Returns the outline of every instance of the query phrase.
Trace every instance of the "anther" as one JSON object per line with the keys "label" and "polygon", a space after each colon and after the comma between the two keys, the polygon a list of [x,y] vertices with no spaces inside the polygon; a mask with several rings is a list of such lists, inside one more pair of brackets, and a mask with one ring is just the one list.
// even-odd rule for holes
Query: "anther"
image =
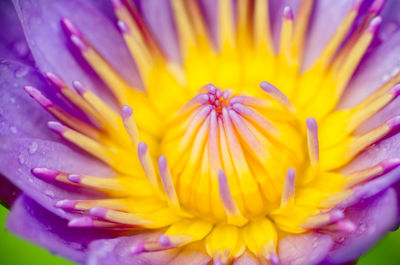
{"label": "anther", "polygon": [[138,154],[140,162],[145,173],[145,174],[149,180],[154,189],[158,192],[158,183],[157,178],[152,161],[147,145],[143,142],[138,143]]}
{"label": "anther", "polygon": [[133,116],[133,111],[131,107],[125,104],[122,108],[121,114],[124,126],[129,135],[132,142],[136,149],[139,144],[140,138],[139,130]]}
{"label": "anther", "polygon": [[293,168],[289,168],[286,175],[286,178],[282,194],[281,201],[281,207],[283,207],[287,206],[290,202],[294,200],[295,190],[295,177],[296,173],[294,169]]}
{"label": "anther", "polygon": [[33,168],[31,171],[35,176],[44,179],[55,180],[60,173],[61,172],[52,169],[46,168]]}
{"label": "anther", "polygon": [[47,72],[44,74],[47,80],[49,81],[51,85],[59,90],[66,88],[66,85],[62,79],[58,76],[53,73],[49,72]]}
{"label": "anther", "polygon": [[80,38],[83,38],[83,36],[78,28],[73,24],[71,20],[67,18],[63,18],[62,20],[61,18],[61,24],[62,26],[69,36],[74,35]]}
{"label": "anther", "polygon": [[160,156],[158,160],[159,171],[161,179],[163,184],[164,190],[170,201],[174,206],[179,208],[179,203],[177,195],[175,190],[174,185],[171,174],[169,170],[165,156]]}
{"label": "anther", "polygon": [[260,83],[260,87],[269,95],[282,106],[286,108],[291,112],[295,112],[295,108],[294,106],[289,100],[286,95],[277,88],[271,84],[267,82],[264,81]]}
{"label": "anther", "polygon": [[315,167],[318,163],[319,159],[319,151],[318,130],[318,126],[316,120],[313,118],[309,118],[306,120],[307,132],[307,138],[308,148],[310,159],[311,165]]}

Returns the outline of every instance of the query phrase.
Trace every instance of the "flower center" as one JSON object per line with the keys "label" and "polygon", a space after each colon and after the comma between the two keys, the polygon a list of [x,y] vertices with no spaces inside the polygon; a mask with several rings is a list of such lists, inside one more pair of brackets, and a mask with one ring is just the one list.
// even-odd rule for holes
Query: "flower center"
{"label": "flower center", "polygon": [[242,216],[249,218],[263,215],[280,206],[285,183],[285,176],[290,167],[301,171],[305,157],[302,144],[304,136],[304,128],[299,127],[293,113],[294,109],[284,94],[270,84],[264,82],[260,85],[266,93],[264,98],[257,98],[243,94],[239,94],[232,90],[222,90],[211,84],[204,86],[193,99],[188,102],[167,124],[168,130],[162,141],[162,153],[166,155],[179,199],[184,209],[191,213],[204,217],[219,220],[224,220],[232,214],[232,209]]}
{"label": "flower center", "polygon": [[[219,0],[218,40],[213,44],[206,29],[199,1],[171,1],[181,49],[181,63],[170,60],[163,53],[135,9],[113,0],[120,30],[136,63],[146,92],[128,84],[71,21],[63,18],[62,23],[69,38],[86,60],[109,87],[122,107],[122,116],[117,113],[90,89],[75,80],[71,88],[53,73],[46,73],[47,80],[67,99],[84,112],[94,123],[88,123],[69,114],[32,87],[25,87],[26,91],[59,121],[48,124],[51,129],[73,144],[110,166],[116,173],[112,178],[86,175],[80,172],[66,172],[44,167],[33,168],[32,173],[38,177],[104,192],[105,197],[97,200],[59,200],[55,207],[83,214],[69,222],[70,227],[91,227],[162,232],[132,244],[132,254],[178,247],[200,241],[216,264],[227,264],[247,247],[260,261],[278,265],[277,247],[279,240],[287,234],[310,231],[352,231],[355,225],[345,219],[344,209],[358,199],[356,187],[399,166],[400,160],[390,159],[349,174],[339,171],[363,150],[399,128],[400,117],[396,117],[361,135],[354,133],[361,124],[400,95],[399,72],[355,107],[337,110],[336,105],[374,36],[381,21],[371,12],[346,43],[348,33],[358,15],[361,1],[356,1],[326,47],[306,72],[301,71],[306,29],[313,1],[302,1],[296,17],[290,7],[284,8],[278,51],[274,48],[269,22],[268,1],[238,1],[238,8],[233,8],[231,1]],[[236,91],[217,88],[213,85],[206,85],[196,93],[206,79],[224,88],[234,87]],[[268,80],[279,87],[263,82],[258,86],[260,80]],[[231,10],[237,10],[237,22]]]}

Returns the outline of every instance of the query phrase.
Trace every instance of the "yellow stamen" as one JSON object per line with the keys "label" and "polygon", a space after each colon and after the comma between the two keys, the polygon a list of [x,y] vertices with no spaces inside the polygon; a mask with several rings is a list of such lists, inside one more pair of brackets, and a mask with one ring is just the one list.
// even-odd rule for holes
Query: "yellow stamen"
{"label": "yellow stamen", "polygon": [[255,47],[267,46],[268,52],[273,55],[274,51],[271,36],[270,24],[269,9],[269,0],[256,0],[254,4],[255,5],[254,10],[254,39]]}
{"label": "yellow stamen", "polygon": [[188,16],[185,5],[184,0],[173,0],[171,2],[172,8],[174,12],[175,20],[177,27],[180,39],[181,50],[185,61],[186,57],[187,58],[189,50],[196,45],[196,42],[193,30],[191,24],[191,22]]}
{"label": "yellow stamen", "polygon": [[217,0],[219,4],[218,7],[219,16],[218,14],[219,22],[219,34],[220,38],[219,42],[222,49],[227,46],[230,47],[234,47],[235,43],[234,42],[234,30],[232,14],[232,2],[229,0]]}

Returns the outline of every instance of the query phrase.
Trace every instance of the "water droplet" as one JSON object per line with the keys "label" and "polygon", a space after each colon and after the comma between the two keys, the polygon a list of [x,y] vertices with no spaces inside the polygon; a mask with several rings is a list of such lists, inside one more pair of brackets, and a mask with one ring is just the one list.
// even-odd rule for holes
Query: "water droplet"
{"label": "water droplet", "polygon": [[71,242],[70,245],[70,247],[74,249],[79,250],[83,249],[83,246],[80,244],[75,242]]}
{"label": "water droplet", "polygon": [[23,156],[21,153],[18,157],[19,162],[21,165],[24,164],[25,161]]}
{"label": "water droplet", "polygon": [[389,38],[398,28],[398,27],[397,23],[393,22],[387,22],[389,23],[384,23],[380,30],[380,37],[382,40],[383,41]]}
{"label": "water droplet", "polygon": [[51,197],[49,198],[54,198],[55,197],[55,193],[51,190],[45,190],[45,192],[44,192],[46,196]]}
{"label": "water droplet", "polygon": [[365,223],[364,224],[360,224],[358,231],[358,233],[362,234],[363,233],[365,232],[367,227]]}
{"label": "water droplet", "polygon": [[391,77],[387,74],[386,74],[382,77],[382,81],[385,82],[389,80],[390,78]]}
{"label": "water droplet", "polygon": [[29,48],[25,41],[23,40],[19,40],[15,42],[13,46],[13,51],[16,56],[20,58],[25,57],[29,52]]}
{"label": "water droplet", "polygon": [[318,246],[318,241],[314,241],[316,242],[313,242],[312,247],[313,248],[317,248]]}
{"label": "water droplet", "polygon": [[29,150],[29,152],[30,154],[34,154],[37,150],[38,148],[38,144],[35,142],[34,142],[30,145]]}
{"label": "water droplet", "polygon": [[345,239],[344,237],[339,237],[337,240],[338,243],[343,243]]}
{"label": "water droplet", "polygon": [[21,78],[27,75],[29,71],[29,68],[25,67],[26,66],[22,66],[18,68],[17,68],[14,73],[17,78]]}
{"label": "water droplet", "polygon": [[57,209],[56,211],[60,213],[62,215],[66,213],[63,209]]}
{"label": "water droplet", "polygon": [[391,75],[393,77],[398,73],[400,72],[400,67],[396,67],[392,70]]}
{"label": "water droplet", "polygon": [[15,126],[11,126],[10,129],[10,131],[14,134],[15,134],[19,131],[18,130]]}

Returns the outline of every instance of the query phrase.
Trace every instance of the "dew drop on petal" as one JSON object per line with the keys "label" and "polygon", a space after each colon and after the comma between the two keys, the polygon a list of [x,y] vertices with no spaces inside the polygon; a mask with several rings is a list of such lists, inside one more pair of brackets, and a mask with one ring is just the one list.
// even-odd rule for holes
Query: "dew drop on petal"
{"label": "dew drop on petal", "polygon": [[46,196],[51,197],[49,198],[54,198],[55,197],[55,193],[51,190],[45,190],[45,192],[44,192]]}
{"label": "dew drop on petal", "polygon": [[34,154],[37,150],[38,148],[38,144],[35,142],[33,142],[29,147],[29,152],[30,154]]}
{"label": "dew drop on petal", "polygon": [[10,131],[14,134],[15,134],[19,131],[18,130],[15,126],[11,126],[10,129]]}
{"label": "dew drop on petal", "polygon": [[18,160],[21,165],[23,165],[25,162],[25,160],[22,154],[21,153],[18,157]]}
{"label": "dew drop on petal", "polygon": [[318,241],[314,241],[312,245],[313,248],[317,248],[318,246]]}
{"label": "dew drop on petal", "polygon": [[29,48],[25,41],[21,40],[17,40],[13,45],[13,52],[17,57],[22,58],[28,55],[29,51]]}
{"label": "dew drop on petal", "polygon": [[391,77],[387,74],[386,74],[382,77],[382,81],[385,82],[389,80],[390,78]]}
{"label": "dew drop on petal", "polygon": [[76,250],[82,250],[83,248],[84,247],[80,244],[75,242],[72,242],[68,245],[70,245],[70,247]]}
{"label": "dew drop on petal", "polygon": [[359,234],[361,234],[365,232],[367,227],[366,228],[366,224],[360,224],[358,231]]}
{"label": "dew drop on petal", "polygon": [[344,237],[339,237],[337,240],[338,243],[343,243],[345,239]]}
{"label": "dew drop on petal", "polygon": [[29,68],[25,67],[26,66],[22,66],[18,68],[17,68],[14,73],[17,78],[21,78],[27,75],[29,71]]}
{"label": "dew drop on petal", "polygon": [[392,70],[391,75],[393,77],[398,73],[400,72],[400,67],[396,67]]}
{"label": "dew drop on petal", "polygon": [[66,213],[63,209],[57,209],[57,213],[58,212],[62,215]]}

